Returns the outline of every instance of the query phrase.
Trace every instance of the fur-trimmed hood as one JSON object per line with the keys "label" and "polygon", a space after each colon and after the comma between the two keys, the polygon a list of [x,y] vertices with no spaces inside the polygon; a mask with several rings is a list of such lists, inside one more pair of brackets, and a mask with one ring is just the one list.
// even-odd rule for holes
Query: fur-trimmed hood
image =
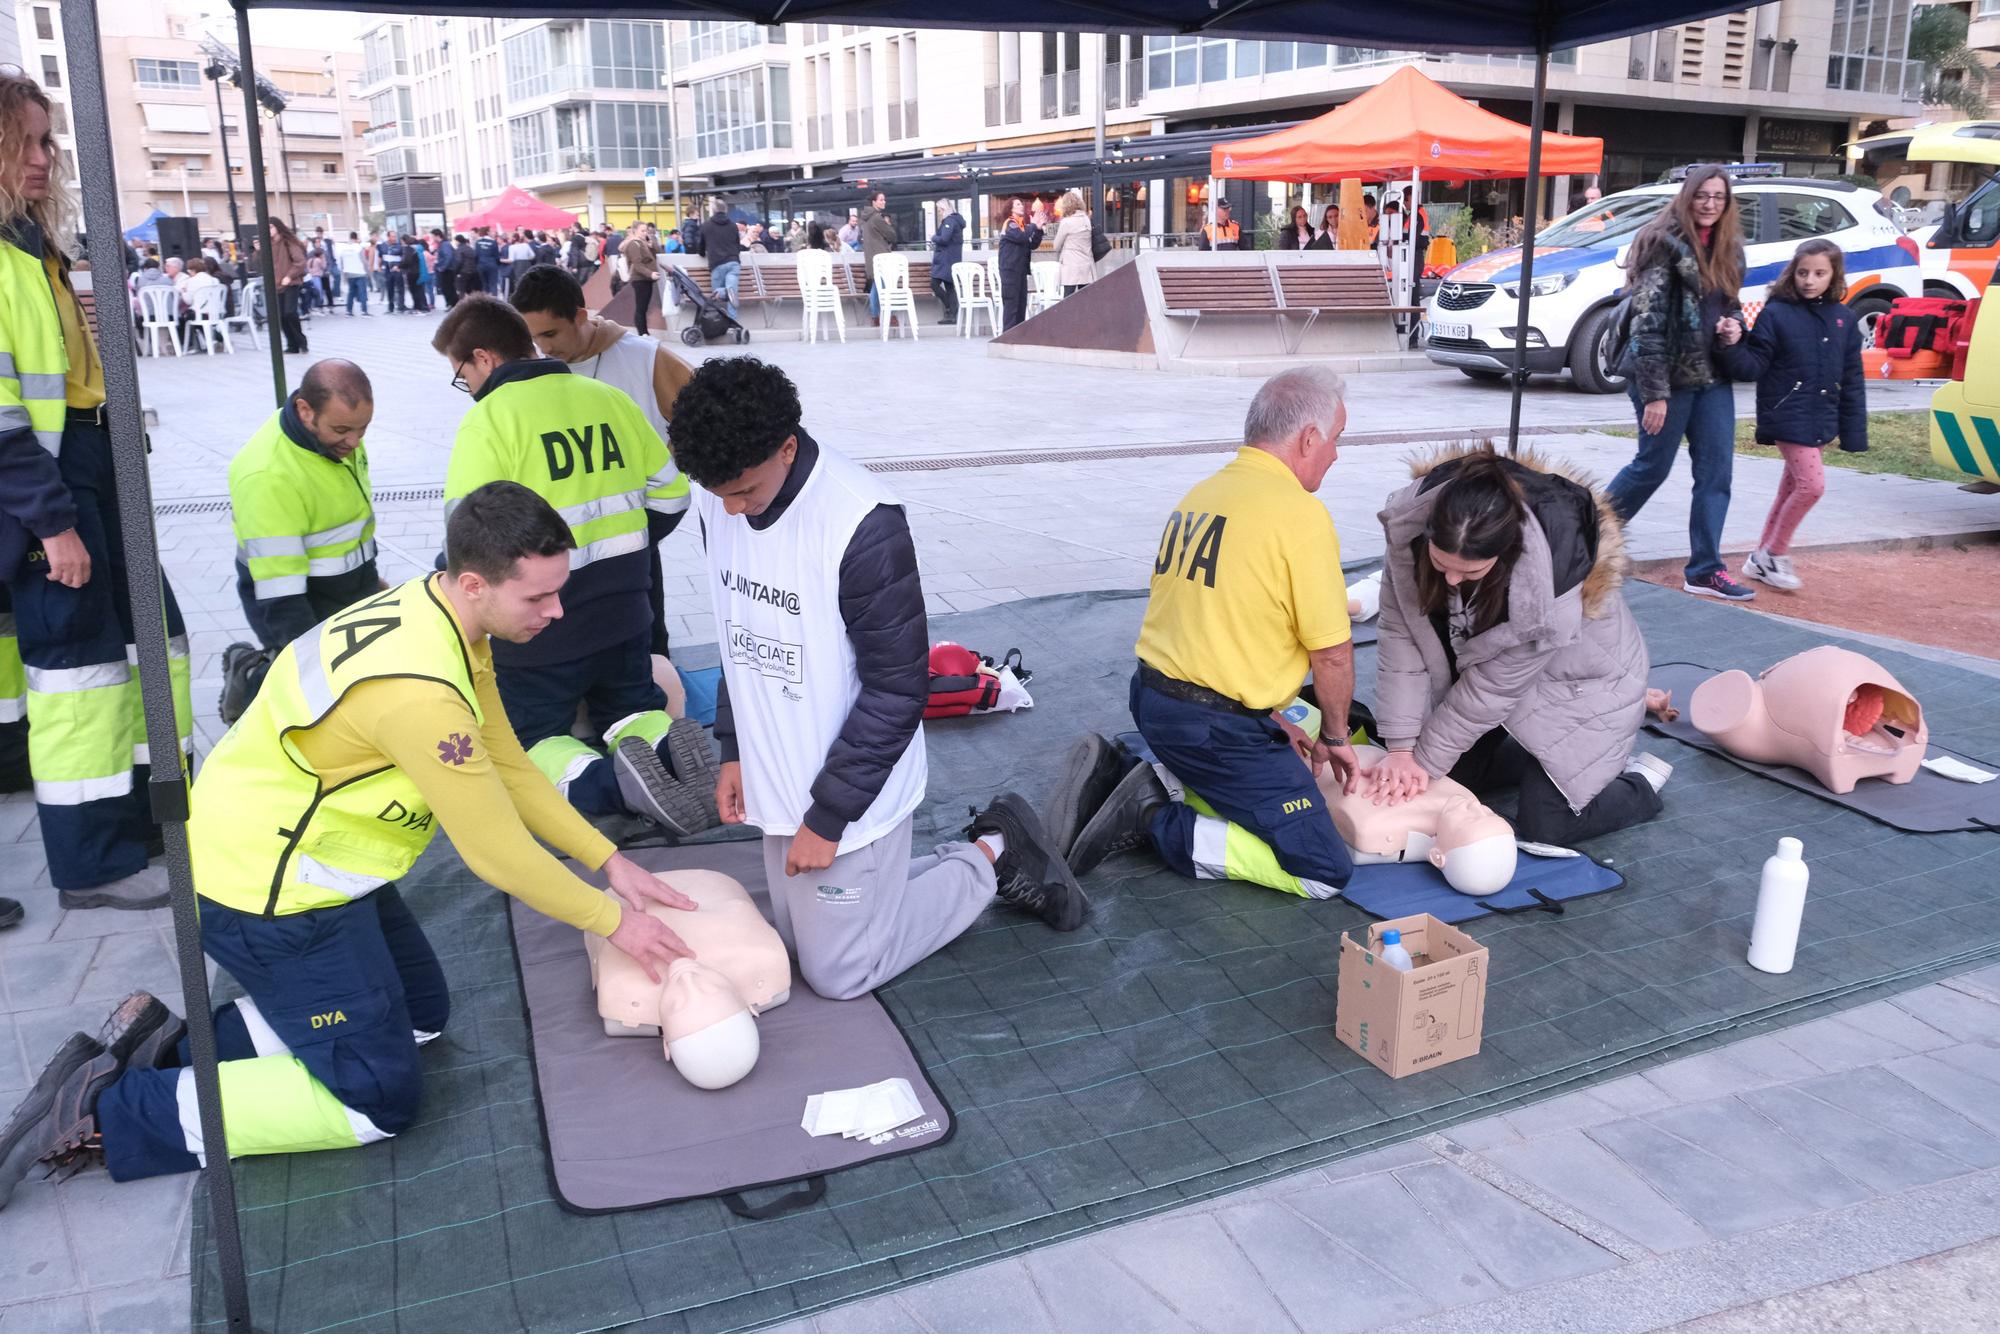
{"label": "fur-trimmed hood", "polygon": [[[1585,617],[1601,617],[1617,595],[1630,568],[1621,521],[1590,477],[1566,462],[1549,457],[1525,445],[1512,456],[1501,456],[1520,467],[1516,477],[1549,543],[1558,594],[1580,584]],[[1388,533],[1389,541],[1406,543],[1420,534],[1428,516],[1434,489],[1456,471],[1450,465],[1493,446],[1471,442],[1440,446],[1411,458],[1411,478],[1423,484],[1407,494],[1411,504],[1384,511],[1385,525],[1392,525],[1392,516],[1414,518],[1419,509],[1423,517],[1405,534]]]}

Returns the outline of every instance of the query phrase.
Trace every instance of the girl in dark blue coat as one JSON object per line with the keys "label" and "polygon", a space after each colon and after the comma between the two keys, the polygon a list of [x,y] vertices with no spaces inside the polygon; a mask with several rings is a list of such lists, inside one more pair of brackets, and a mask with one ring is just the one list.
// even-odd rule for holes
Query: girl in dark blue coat
{"label": "girl in dark blue coat", "polygon": [[1756,441],[1781,451],[1786,468],[1759,544],[1746,560],[1743,575],[1784,591],[1802,587],[1788,555],[1790,543],[1805,515],[1825,492],[1822,449],[1837,438],[1844,451],[1863,452],[1867,450],[1865,381],[1861,366],[1862,332],[1855,313],[1842,303],[1846,289],[1842,251],[1831,241],[1816,239],[1803,242],[1775,283],[1751,332],[1739,343],[1718,349],[1718,358],[1733,379],[1757,381]]}

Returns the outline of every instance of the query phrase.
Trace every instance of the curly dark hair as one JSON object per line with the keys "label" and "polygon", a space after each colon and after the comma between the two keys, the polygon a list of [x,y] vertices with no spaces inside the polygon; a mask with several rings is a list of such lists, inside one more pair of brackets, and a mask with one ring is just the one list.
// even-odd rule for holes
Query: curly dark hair
{"label": "curly dark hair", "polygon": [[704,362],[678,395],[670,415],[669,441],[676,464],[693,482],[709,489],[723,485],[771,458],[799,428],[802,411],[795,386],[779,368],[750,356],[715,358]]}

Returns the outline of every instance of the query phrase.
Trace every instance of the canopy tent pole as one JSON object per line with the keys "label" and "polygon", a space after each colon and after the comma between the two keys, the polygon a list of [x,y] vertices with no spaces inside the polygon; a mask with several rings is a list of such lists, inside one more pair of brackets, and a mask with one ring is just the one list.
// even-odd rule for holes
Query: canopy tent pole
{"label": "canopy tent pole", "polygon": [[[87,251],[100,304],[98,342],[106,392],[105,421],[111,445],[148,750],[154,758],[149,785],[151,815],[162,827],[176,948],[206,1165],[201,1175],[208,1195],[229,1330],[250,1331],[250,1306],[218,1080],[215,1032],[187,841],[188,789],[186,776],[164,758],[181,755],[165,631],[166,620],[135,353],[123,296],[124,247],[96,6],[93,0],[61,0],[63,28],[69,54],[76,151],[84,205]],[[195,1255],[190,1262],[200,1269],[206,1257]]]}
{"label": "canopy tent pole", "polygon": [[1531,114],[1528,170],[1521,242],[1521,265],[1518,290],[1514,364],[1511,380],[1511,400],[1507,447],[1509,454],[1517,453],[1523,396],[1528,374],[1526,368],[1527,338],[1534,264],[1534,238],[1537,230],[1542,140],[1545,122],[1547,79],[1550,50],[1544,35],[1537,43],[1534,87]]}
{"label": "canopy tent pole", "polygon": [[272,365],[275,404],[282,409],[287,391],[280,314],[280,303],[270,224],[271,218],[263,158],[256,72],[247,9],[242,0],[231,0],[236,16],[237,38],[249,162],[257,223],[266,320],[266,339]]}

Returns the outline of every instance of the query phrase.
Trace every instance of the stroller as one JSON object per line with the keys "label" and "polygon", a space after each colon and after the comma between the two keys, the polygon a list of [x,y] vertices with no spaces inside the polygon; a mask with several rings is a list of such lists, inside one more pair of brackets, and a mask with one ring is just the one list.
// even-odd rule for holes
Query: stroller
{"label": "stroller", "polygon": [[748,343],[750,332],[728,314],[725,300],[706,296],[685,270],[677,266],[662,266],[678,299],[690,305],[693,311],[693,321],[681,331],[682,342],[692,347],[729,336],[737,343]]}

